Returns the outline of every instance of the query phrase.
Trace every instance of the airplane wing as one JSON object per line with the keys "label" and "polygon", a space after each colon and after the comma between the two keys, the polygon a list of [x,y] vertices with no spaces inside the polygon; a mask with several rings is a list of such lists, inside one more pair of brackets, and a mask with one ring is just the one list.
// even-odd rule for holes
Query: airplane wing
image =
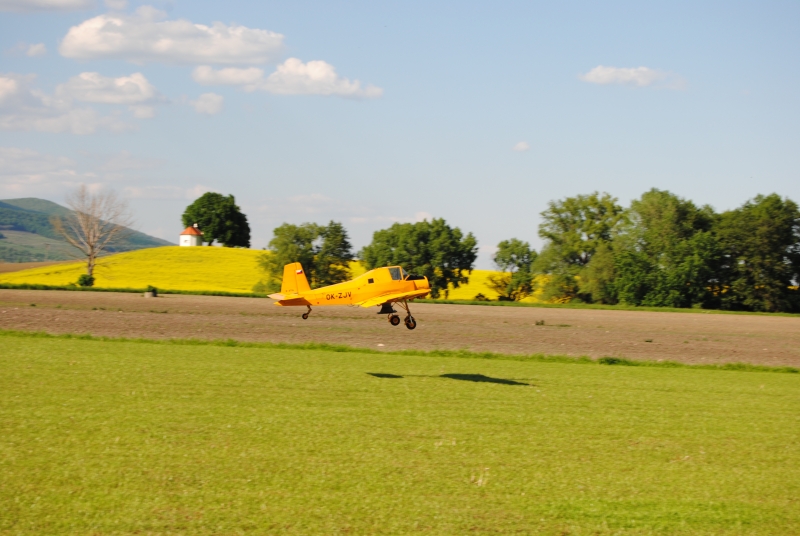
{"label": "airplane wing", "polygon": [[383,304],[387,302],[393,302],[417,298],[424,296],[430,293],[430,289],[422,289],[408,292],[388,294],[377,296],[356,304],[365,308]]}

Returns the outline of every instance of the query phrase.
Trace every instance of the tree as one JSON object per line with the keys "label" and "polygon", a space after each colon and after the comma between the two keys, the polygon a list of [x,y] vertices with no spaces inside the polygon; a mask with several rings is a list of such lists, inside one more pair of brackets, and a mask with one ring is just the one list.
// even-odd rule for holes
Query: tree
{"label": "tree", "polygon": [[129,228],[133,222],[127,201],[118,197],[113,191],[105,191],[98,193],[91,193],[87,187],[83,184],[66,196],[66,205],[72,210],[69,215],[62,217],[56,216],[52,218],[51,222],[56,232],[85,256],[87,263],[87,275],[92,277],[98,256],[129,236],[131,232]]}
{"label": "tree", "polygon": [[589,195],[581,195],[566,198],[561,201],[551,201],[546,210],[541,213],[543,220],[539,227],[539,235],[555,250],[558,259],[569,266],[582,267],[588,265],[594,253],[600,245],[611,240],[615,230],[624,217],[623,208],[617,204],[617,200],[606,193],[602,194],[595,192]]}
{"label": "tree", "polygon": [[616,282],[616,261],[613,241],[601,243],[595,251],[589,263],[581,270],[578,285],[578,294],[590,297],[590,302],[605,304],[618,304],[618,294]]}
{"label": "tree", "polygon": [[257,264],[265,273],[265,278],[254,287],[255,292],[272,292],[280,289],[284,265],[299,261],[304,269],[310,285],[315,288],[346,281],[350,276],[349,263],[354,257],[348,235],[342,224],[332,221],[326,226],[310,223],[298,225],[284,224],[273,230],[273,237],[269,244],[269,250],[258,257]]}
{"label": "tree", "polygon": [[541,213],[543,220],[539,227],[539,235],[547,242],[534,264],[534,272],[549,274],[550,278],[544,289],[544,296],[549,299],[564,298],[591,301],[591,292],[582,292],[579,275],[590,263],[594,255],[602,245],[611,242],[619,226],[624,220],[624,211],[615,198],[606,193],[595,192],[588,195],[580,195],[550,202],[547,209]]}
{"label": "tree", "polygon": [[247,218],[236,204],[233,195],[224,196],[218,193],[207,192],[187,207],[182,217],[183,225],[187,227],[197,223],[203,234],[203,239],[210,247],[216,241],[227,247],[250,247],[250,229]]}
{"label": "tree", "polygon": [[331,221],[327,227],[320,228],[320,235],[321,243],[317,251],[314,263],[315,272],[314,276],[319,286],[325,286],[348,280],[350,276],[349,262],[355,259],[347,232],[341,223]]}
{"label": "tree", "polygon": [[446,298],[449,294],[449,284],[456,288],[467,283],[477,257],[477,241],[471,232],[465,236],[459,228],[452,228],[442,219],[435,219],[414,223],[396,223],[389,228],[377,231],[373,235],[373,241],[359,252],[359,256],[368,269],[384,266],[398,265],[404,267],[409,273],[427,277],[431,285],[431,297],[436,298],[443,292]]}
{"label": "tree", "polygon": [[797,203],[774,194],[766,196],[758,196],[737,209],[722,214],[716,229],[723,253],[723,287],[720,296],[723,307],[731,309],[745,309],[771,312],[800,310],[800,296],[796,286],[800,280],[800,213]]}
{"label": "tree", "polygon": [[493,258],[496,265],[501,269],[502,273],[490,276],[488,286],[497,292],[501,300],[518,301],[528,296],[532,290],[532,279],[531,266],[537,254],[529,244],[513,237],[513,239],[501,241]]}
{"label": "tree", "polygon": [[693,203],[667,191],[652,189],[631,203],[628,218],[614,244],[615,258],[615,279],[614,284],[619,300],[632,305],[679,307],[690,307],[694,305],[711,306],[713,302],[720,255],[717,241],[712,231],[716,217],[710,206],[698,207]]}

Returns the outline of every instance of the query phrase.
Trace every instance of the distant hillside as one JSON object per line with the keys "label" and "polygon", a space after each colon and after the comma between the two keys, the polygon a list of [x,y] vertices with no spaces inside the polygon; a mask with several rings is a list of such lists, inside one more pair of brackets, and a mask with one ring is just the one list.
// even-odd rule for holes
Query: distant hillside
{"label": "distant hillside", "polygon": [[[54,229],[50,221],[50,217],[70,215],[71,210],[50,201],[34,198],[0,200],[0,232],[3,236],[0,240],[0,260],[7,262],[35,262],[49,260],[68,260],[74,258],[76,252]],[[173,243],[132,230],[130,236],[111,251],[118,252],[163,246],[174,245]]]}

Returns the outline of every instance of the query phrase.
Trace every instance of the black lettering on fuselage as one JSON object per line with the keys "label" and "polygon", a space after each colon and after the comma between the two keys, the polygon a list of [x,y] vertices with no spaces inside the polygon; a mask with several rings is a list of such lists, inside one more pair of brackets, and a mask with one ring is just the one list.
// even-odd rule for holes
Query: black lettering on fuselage
{"label": "black lettering on fuselage", "polygon": [[344,299],[349,298],[351,297],[352,293],[350,292],[340,292],[338,293],[326,294],[326,300]]}

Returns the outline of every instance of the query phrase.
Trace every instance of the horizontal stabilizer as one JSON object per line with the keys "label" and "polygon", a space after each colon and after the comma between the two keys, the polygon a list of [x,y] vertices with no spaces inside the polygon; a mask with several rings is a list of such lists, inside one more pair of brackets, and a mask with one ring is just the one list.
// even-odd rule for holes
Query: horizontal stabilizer
{"label": "horizontal stabilizer", "polygon": [[284,295],[279,293],[274,293],[276,294],[271,294],[267,296],[270,298],[276,300],[281,300],[285,299],[285,296]]}

